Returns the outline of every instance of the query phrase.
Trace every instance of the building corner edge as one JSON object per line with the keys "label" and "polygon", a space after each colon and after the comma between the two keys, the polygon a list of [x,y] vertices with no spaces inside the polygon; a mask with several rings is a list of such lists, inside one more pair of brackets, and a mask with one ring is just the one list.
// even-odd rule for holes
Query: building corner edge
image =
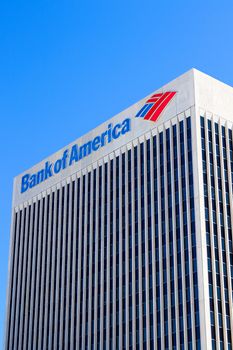
{"label": "building corner edge", "polygon": [[208,276],[207,254],[206,245],[205,221],[204,200],[202,169],[201,137],[200,126],[200,116],[196,91],[198,87],[196,77],[199,72],[194,69],[193,72],[193,84],[195,104],[192,108],[192,126],[193,148],[197,151],[193,153],[193,166],[194,188],[194,192],[196,227],[196,235],[197,257],[198,286],[199,304],[199,313],[201,349],[206,350],[212,350],[210,316],[209,297]]}

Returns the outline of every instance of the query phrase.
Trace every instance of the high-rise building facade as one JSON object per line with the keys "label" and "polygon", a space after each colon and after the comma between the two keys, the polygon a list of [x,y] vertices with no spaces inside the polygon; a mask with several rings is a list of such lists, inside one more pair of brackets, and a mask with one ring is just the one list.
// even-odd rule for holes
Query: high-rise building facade
{"label": "high-rise building facade", "polygon": [[14,182],[5,345],[6,350],[77,349],[186,349],[233,349],[233,244],[232,240],[233,216],[233,88],[195,70],[186,73],[17,177]]}

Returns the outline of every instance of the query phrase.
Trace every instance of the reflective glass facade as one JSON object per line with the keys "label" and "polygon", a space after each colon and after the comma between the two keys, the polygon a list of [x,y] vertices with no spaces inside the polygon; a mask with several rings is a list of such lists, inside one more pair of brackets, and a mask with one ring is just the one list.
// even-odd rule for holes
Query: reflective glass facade
{"label": "reflective glass facade", "polygon": [[98,163],[97,167],[81,171],[76,177],[28,203],[14,214],[12,270],[10,278],[10,295],[9,326],[6,340],[6,349],[171,349],[201,349],[199,311],[193,177],[191,116],[159,131],[131,144]]}
{"label": "reflective glass facade", "polygon": [[209,300],[211,327],[212,349],[233,349],[232,326],[232,307],[233,265],[232,225],[232,207],[233,171],[233,153],[232,130],[225,126],[225,122],[216,122],[208,118],[201,117],[200,121],[201,125],[201,137],[202,153],[203,175],[205,218],[207,257],[208,270]]}

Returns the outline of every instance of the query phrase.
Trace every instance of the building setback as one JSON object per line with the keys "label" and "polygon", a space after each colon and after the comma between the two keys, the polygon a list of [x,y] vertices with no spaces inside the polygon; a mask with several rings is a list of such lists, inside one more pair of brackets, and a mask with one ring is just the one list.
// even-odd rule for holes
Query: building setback
{"label": "building setback", "polygon": [[233,211],[233,88],[222,83],[196,70],[192,69],[148,96],[108,121],[15,178],[14,183],[5,341],[5,350],[77,349],[170,349],[233,349],[233,243],[232,239]]}

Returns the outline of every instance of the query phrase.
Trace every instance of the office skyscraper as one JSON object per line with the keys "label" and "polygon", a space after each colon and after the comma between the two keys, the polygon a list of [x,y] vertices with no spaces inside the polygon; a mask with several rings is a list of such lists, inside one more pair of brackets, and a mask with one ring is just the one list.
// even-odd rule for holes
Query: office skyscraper
{"label": "office skyscraper", "polygon": [[233,88],[226,85],[196,70],[191,70],[184,74],[56,153],[15,178],[13,200],[5,346],[6,350],[19,349],[38,350],[45,349],[157,349],[223,349],[233,349],[233,244],[232,240],[233,208]]}

